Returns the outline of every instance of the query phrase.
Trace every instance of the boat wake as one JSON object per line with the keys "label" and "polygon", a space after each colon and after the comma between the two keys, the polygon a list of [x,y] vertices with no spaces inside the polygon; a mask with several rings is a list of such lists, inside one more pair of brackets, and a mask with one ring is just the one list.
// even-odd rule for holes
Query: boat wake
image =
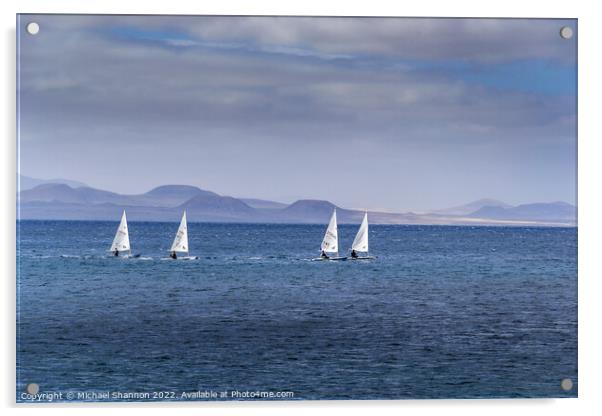
{"label": "boat wake", "polygon": [[170,261],[189,260],[197,260],[200,258],[197,256],[179,256],[175,259],[174,259],[170,257],[163,257],[159,260],[164,261]]}
{"label": "boat wake", "polygon": [[[83,255],[65,254],[61,254],[57,257],[67,259],[99,260],[148,260],[153,260],[153,257],[147,256],[141,256],[140,254],[132,255],[125,255],[115,256],[110,254],[108,255]],[[48,255],[46,256],[34,256],[40,259],[47,259],[52,258],[58,256],[52,256]]]}

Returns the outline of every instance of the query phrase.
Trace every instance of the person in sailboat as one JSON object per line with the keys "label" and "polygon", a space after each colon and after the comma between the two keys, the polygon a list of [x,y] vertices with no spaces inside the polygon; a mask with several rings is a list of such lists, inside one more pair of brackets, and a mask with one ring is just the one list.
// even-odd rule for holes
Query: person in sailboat
{"label": "person in sailboat", "polygon": [[173,259],[177,259],[177,255],[175,251],[171,251],[170,256]]}
{"label": "person in sailboat", "polygon": [[351,253],[351,257],[354,258],[358,258],[358,255],[356,251],[354,250],[352,250]]}
{"label": "person in sailboat", "polygon": [[322,250],[320,256],[320,258],[327,259],[331,258],[326,254],[324,250]]}
{"label": "person in sailboat", "polygon": [[119,256],[119,250],[116,249],[114,252],[114,256]]}

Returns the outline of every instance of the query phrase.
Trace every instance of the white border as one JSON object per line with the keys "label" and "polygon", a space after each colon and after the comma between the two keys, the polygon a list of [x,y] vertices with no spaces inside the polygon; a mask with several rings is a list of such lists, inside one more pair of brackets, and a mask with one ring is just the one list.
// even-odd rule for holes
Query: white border
{"label": "white border", "polygon": [[461,0],[447,1],[422,0],[414,2],[331,0],[280,1],[276,0],[223,0],[214,2],[167,0],[149,0],[127,3],[122,0],[84,1],[48,0],[6,0],[0,3],[3,39],[2,70],[3,94],[1,114],[3,130],[1,174],[3,195],[0,253],[4,270],[2,282],[2,365],[0,380],[1,405],[24,414],[34,411],[34,406],[14,404],[15,366],[15,322],[15,173],[15,13],[24,13],[224,14],[394,16],[501,17],[550,17],[579,19],[579,339],[579,399],[536,400],[404,401],[283,402],[209,403],[157,404],[64,405],[36,406],[40,410],[53,414],[79,414],[84,409],[89,413],[104,414],[108,409],[127,408],[128,412],[161,415],[174,411],[190,414],[208,413],[221,414],[241,413],[263,415],[288,413],[293,414],[328,414],[338,410],[353,415],[374,411],[385,414],[420,411],[427,414],[504,415],[517,412],[550,415],[592,413],[599,404],[601,336],[600,303],[602,274],[597,259],[602,246],[598,237],[602,231],[600,224],[602,191],[600,164],[602,135],[600,131],[601,64],[602,18],[592,2],[561,1],[529,2],[522,0],[507,0],[495,2]]}

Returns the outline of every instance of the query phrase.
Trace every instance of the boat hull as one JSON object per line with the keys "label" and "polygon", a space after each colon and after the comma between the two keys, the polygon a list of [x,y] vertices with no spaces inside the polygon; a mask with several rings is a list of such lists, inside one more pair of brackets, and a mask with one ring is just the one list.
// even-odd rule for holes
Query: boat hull
{"label": "boat hull", "polygon": [[119,258],[124,259],[133,258],[137,258],[141,257],[141,254],[137,253],[138,254],[120,254],[117,256],[116,256],[113,254],[108,254],[107,257],[112,258]]}
{"label": "boat hull", "polygon": [[348,259],[348,257],[335,257],[325,258],[320,257],[312,259],[312,261],[343,261]]}
{"label": "boat hull", "polygon": [[199,258],[198,256],[179,256],[175,259],[171,257],[163,258],[166,260],[195,260]]}

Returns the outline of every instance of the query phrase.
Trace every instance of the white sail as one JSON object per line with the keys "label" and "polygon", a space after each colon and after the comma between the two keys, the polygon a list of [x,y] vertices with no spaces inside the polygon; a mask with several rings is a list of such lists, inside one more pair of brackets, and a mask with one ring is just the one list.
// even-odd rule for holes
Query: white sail
{"label": "white sail", "polygon": [[110,250],[113,252],[117,251],[121,252],[130,250],[130,246],[129,235],[126,216],[125,210],[124,209],[121,220],[112,244]]}
{"label": "white sail", "polygon": [[187,253],[189,251],[188,244],[187,222],[186,219],[186,212],[184,212],[182,217],[181,222],[175,237],[172,245],[170,251],[175,252],[183,252]]}
{"label": "white sail", "polygon": [[357,234],[353,242],[352,246],[352,250],[363,252],[368,252],[368,217],[366,212]]}
{"label": "white sail", "polygon": [[338,236],[337,227],[336,208],[332,215],[321,245],[321,250],[328,253],[334,253],[338,252]]}

